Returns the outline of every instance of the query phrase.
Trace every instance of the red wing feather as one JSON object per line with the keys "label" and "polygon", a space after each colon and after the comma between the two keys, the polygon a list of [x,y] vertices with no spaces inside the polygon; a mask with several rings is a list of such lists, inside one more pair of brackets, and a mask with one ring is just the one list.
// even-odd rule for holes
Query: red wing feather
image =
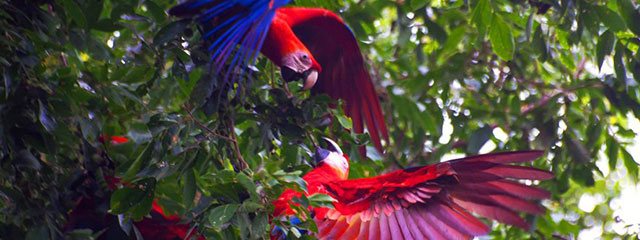
{"label": "red wing feather", "polygon": [[509,179],[533,179],[544,180],[553,177],[551,173],[529,167],[505,165],[505,164],[531,161],[542,155],[541,150],[481,155],[407,170],[400,170],[372,178],[336,181],[324,183],[325,189],[338,201],[325,217],[316,217],[320,230],[318,238],[344,239],[390,239],[467,239],[488,233],[489,227],[470,213],[525,229],[529,229],[529,224],[520,216],[520,212],[540,214],[545,210],[535,201],[549,197],[549,192],[514,181]]}
{"label": "red wing feather", "polygon": [[339,17],[331,11],[323,9],[301,8],[282,8],[277,11],[279,17],[286,20],[291,26],[296,35],[302,41],[322,67],[322,71],[319,75],[318,81],[311,91],[315,93],[325,93],[335,99],[342,99],[345,103],[345,113],[352,118],[355,133],[363,133],[363,122],[365,123],[374,145],[379,152],[383,152],[381,140],[388,140],[388,133],[377,94],[356,39],[351,31]]}

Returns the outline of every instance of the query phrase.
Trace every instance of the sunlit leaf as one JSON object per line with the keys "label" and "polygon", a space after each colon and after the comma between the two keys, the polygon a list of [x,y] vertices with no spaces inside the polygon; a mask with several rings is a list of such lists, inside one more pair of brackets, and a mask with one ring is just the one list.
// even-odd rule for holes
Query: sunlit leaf
{"label": "sunlit leaf", "polygon": [[624,20],[627,26],[636,36],[640,36],[640,26],[638,23],[638,19],[640,19],[640,13],[638,10],[630,0],[617,0],[618,8],[620,14]]}
{"label": "sunlit leaf", "polygon": [[596,6],[595,9],[602,23],[606,26],[611,30],[615,32],[620,31],[622,31],[626,29],[625,21],[621,18],[619,14],[605,6]]}
{"label": "sunlit leaf", "polygon": [[637,162],[635,161],[633,156],[625,149],[620,149],[621,151],[624,165],[627,170],[630,177],[636,182],[638,182],[639,177],[640,179],[639,172],[639,167]]}
{"label": "sunlit leaf", "polygon": [[212,226],[216,227],[220,227],[223,224],[229,221],[233,217],[236,212],[236,210],[241,206],[238,204],[228,204],[220,206],[219,206],[213,209],[210,213],[208,217],[208,219]]}
{"label": "sunlit leaf", "polygon": [[512,59],[514,52],[514,40],[511,28],[509,26],[502,18],[499,14],[495,13],[492,18],[489,33],[490,40],[493,51],[502,59],[508,61]]}
{"label": "sunlit leaf", "polygon": [[489,25],[492,19],[491,18],[492,14],[491,10],[490,1],[488,0],[478,0],[472,11],[471,21],[475,24],[477,28],[481,30],[481,32],[484,32],[485,30]]}

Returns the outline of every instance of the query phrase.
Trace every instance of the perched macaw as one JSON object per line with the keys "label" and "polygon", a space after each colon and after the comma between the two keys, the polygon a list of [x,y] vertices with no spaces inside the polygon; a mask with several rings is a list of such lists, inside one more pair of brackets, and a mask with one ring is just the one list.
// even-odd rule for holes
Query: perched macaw
{"label": "perched macaw", "polygon": [[[509,164],[528,162],[541,156],[543,151],[523,151],[488,154],[469,157],[426,166],[394,171],[377,177],[348,180],[349,168],[348,157],[343,154],[335,142],[328,140],[329,149],[317,148],[315,155],[317,166],[302,178],[307,182],[308,192],[302,193],[287,188],[274,203],[274,217],[282,217],[296,214],[290,206],[292,198],[320,193],[329,195],[336,200],[333,204],[334,208],[310,207],[312,216],[318,227],[317,238],[323,239],[469,239],[473,237],[487,234],[491,229],[470,213],[529,230],[529,224],[520,217],[519,213],[541,214],[546,210],[534,201],[549,198],[549,192],[517,181],[518,179],[547,180],[553,177],[552,173],[534,168]],[[283,231],[274,231],[272,237],[281,235]]]}
{"label": "perched macaw", "polygon": [[[290,0],[191,0],[171,8],[169,13],[180,17],[197,16],[205,30],[204,37],[212,43],[209,47],[216,70],[229,73],[236,71],[238,66],[252,64],[255,60],[258,50],[280,68],[284,81],[303,79],[303,89],[311,89],[312,93],[327,93],[331,98],[344,100],[346,114],[352,118],[354,132],[363,133],[365,123],[376,150],[383,153],[381,139],[388,140],[388,133],[378,98],[356,39],[351,31],[339,16],[329,10],[314,8],[284,7]],[[230,61],[229,65],[224,64]]]}

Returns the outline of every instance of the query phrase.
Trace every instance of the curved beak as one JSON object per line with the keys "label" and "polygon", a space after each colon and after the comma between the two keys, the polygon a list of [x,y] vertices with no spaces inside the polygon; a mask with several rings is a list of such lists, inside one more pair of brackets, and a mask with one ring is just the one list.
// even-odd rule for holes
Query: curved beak
{"label": "curved beak", "polygon": [[303,88],[304,90],[308,90],[312,88],[316,83],[318,78],[318,71],[314,70],[308,70],[303,73]]}
{"label": "curved beak", "polygon": [[325,137],[323,137],[323,138],[327,144],[327,148],[326,149],[319,146],[316,147],[316,150],[313,158],[316,163],[317,164],[323,161],[327,158],[328,158],[331,153],[335,153],[341,156],[343,155],[343,153],[341,149],[338,145],[337,143],[330,139]]}
{"label": "curved beak", "polygon": [[328,150],[338,153],[339,155],[343,155],[343,152],[339,146],[336,142],[328,138],[324,137],[322,139],[326,141]]}
{"label": "curved beak", "polygon": [[289,82],[302,79],[303,84],[303,88],[304,90],[308,90],[312,88],[316,83],[319,75],[317,70],[311,69],[305,71],[301,73],[295,71],[290,68],[286,67],[282,67],[281,70],[281,75],[286,82]]}

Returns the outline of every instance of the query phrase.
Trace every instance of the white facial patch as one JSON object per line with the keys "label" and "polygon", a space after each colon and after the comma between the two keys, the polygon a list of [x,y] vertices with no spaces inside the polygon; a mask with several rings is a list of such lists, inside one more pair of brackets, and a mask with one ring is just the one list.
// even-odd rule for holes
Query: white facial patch
{"label": "white facial patch", "polygon": [[335,152],[331,152],[323,161],[323,162],[341,173],[345,179],[347,178],[349,169],[349,164],[346,158],[343,156]]}

